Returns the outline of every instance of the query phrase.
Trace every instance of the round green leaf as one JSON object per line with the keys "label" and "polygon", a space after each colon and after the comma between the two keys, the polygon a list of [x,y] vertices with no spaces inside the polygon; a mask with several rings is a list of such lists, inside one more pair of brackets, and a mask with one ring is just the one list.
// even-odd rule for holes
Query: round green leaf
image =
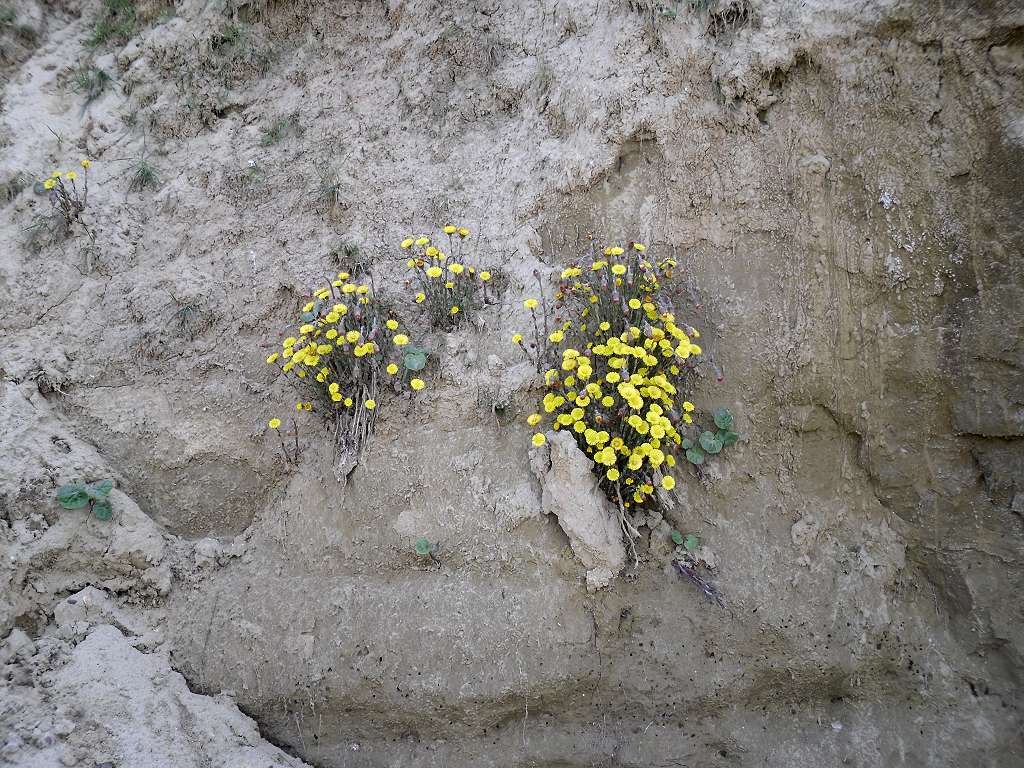
{"label": "round green leaf", "polygon": [[92,510],[96,518],[102,520],[109,520],[112,515],[112,506],[109,499],[102,499],[94,502]]}
{"label": "round green leaf", "polygon": [[705,455],[701,448],[694,446],[686,451],[686,459],[695,465],[700,465],[704,463]]}
{"label": "round green leaf", "polygon": [[109,495],[114,486],[114,481],[111,479],[105,479],[91,484],[86,487],[86,491],[89,496],[94,499],[102,499]]}
{"label": "round green leaf", "polygon": [[681,532],[676,529],[672,529],[671,536],[673,542],[677,545],[683,545],[685,540]]}
{"label": "round green leaf", "polygon": [[723,446],[722,441],[713,433],[709,431],[704,431],[700,436],[699,441],[701,446],[705,452],[712,455],[720,452]]}
{"label": "round green leaf", "polygon": [[417,554],[422,557],[428,556],[430,553],[430,546],[429,541],[425,538],[419,538],[415,544],[415,550]]}
{"label": "round green leaf", "polygon": [[682,546],[688,551],[692,551],[696,549],[699,545],[699,541],[698,537],[693,534],[688,534],[682,542]]}
{"label": "round green leaf", "polygon": [[693,441],[688,438],[683,438],[681,442],[681,448],[685,451],[691,449],[694,445]]}
{"label": "round green leaf", "polygon": [[404,361],[405,369],[412,371],[420,371],[425,367],[426,361],[426,355],[421,351],[415,350],[405,352]]}
{"label": "round green leaf", "polygon": [[736,443],[739,437],[738,433],[730,430],[723,430],[718,433],[718,436],[721,441],[723,446],[726,447],[730,446]]}
{"label": "round green leaf", "polygon": [[733,426],[733,417],[729,410],[723,407],[716,409],[713,415],[714,422],[719,429],[728,430]]}
{"label": "round green leaf", "polygon": [[83,483],[72,483],[59,488],[57,494],[57,501],[66,509],[80,509],[86,506],[89,501],[89,496]]}

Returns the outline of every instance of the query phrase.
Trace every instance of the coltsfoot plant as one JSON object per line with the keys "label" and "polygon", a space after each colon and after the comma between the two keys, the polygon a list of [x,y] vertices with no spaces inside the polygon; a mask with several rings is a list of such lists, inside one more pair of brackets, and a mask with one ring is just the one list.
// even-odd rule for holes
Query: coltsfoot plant
{"label": "coltsfoot plant", "polygon": [[551,312],[535,298],[526,299],[524,306],[531,313],[533,342],[528,345],[519,333],[512,339],[529,356],[545,364],[545,393],[541,408],[526,419],[537,430],[532,438],[533,446],[545,444],[544,428],[568,430],[589,457],[607,495],[619,507],[622,530],[630,541],[638,534],[629,517],[635,512],[659,507],[662,493],[671,492],[682,478],[681,467],[688,463],[697,467],[738,439],[730,412],[720,408],[704,429],[685,393],[685,382],[703,349],[696,343],[700,332],[679,319],[666,283],[677,264],[673,259],[652,260],[643,244],[631,242],[628,248],[611,246],[589,263],[564,268]]}
{"label": "coltsfoot plant", "polygon": [[415,302],[423,308],[433,325],[440,328],[453,328],[486,303],[488,284],[492,278],[492,273],[467,263],[465,259],[464,243],[470,236],[469,228],[447,225],[442,229],[448,241],[440,248],[427,237],[407,238],[401,242],[401,248],[412,252],[406,263],[413,276],[407,283],[416,287]]}
{"label": "coltsfoot plant", "polygon": [[[50,212],[35,215],[32,222],[26,229],[30,243],[37,247],[41,245],[47,233],[52,240],[67,236],[71,233],[76,222],[81,222],[83,213],[88,205],[88,175],[92,162],[84,158],[80,160],[81,175],[75,170],[65,172],[56,169],[48,178],[36,183],[37,192],[45,194],[50,205]],[[94,233],[86,226],[85,232],[94,240]]]}
{"label": "coltsfoot plant", "polygon": [[[315,412],[335,424],[337,437],[341,446],[357,454],[372,429],[378,406],[386,392],[408,391],[411,396],[425,388],[425,381],[419,377],[426,364],[427,351],[412,344],[407,331],[370,286],[345,270],[324,287],[319,289],[301,309],[297,323],[282,342],[282,350],[273,352],[266,360],[267,364],[275,366],[299,395],[295,407],[298,412]],[[270,429],[279,430],[280,420],[276,417],[269,422]],[[298,453],[297,436],[294,456]]]}
{"label": "coltsfoot plant", "polygon": [[44,189],[47,193],[53,213],[59,215],[69,230],[73,223],[79,220],[88,204],[88,173],[91,166],[91,161],[84,158],[79,162],[83,172],[80,177],[76,171],[69,171],[65,172],[58,170],[53,171],[50,177],[41,182]]}
{"label": "coltsfoot plant", "polygon": [[60,487],[57,492],[57,500],[63,508],[71,510],[84,508],[88,505],[95,517],[101,520],[109,520],[112,516],[112,506],[108,497],[114,486],[114,481],[109,478],[91,483],[75,482]]}

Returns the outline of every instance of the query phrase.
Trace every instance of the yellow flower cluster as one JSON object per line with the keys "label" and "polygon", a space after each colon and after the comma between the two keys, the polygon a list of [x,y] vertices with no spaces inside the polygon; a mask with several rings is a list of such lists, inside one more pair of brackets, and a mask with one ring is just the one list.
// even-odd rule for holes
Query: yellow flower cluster
{"label": "yellow flower cluster", "polygon": [[[569,317],[543,337],[536,315],[537,300],[529,299],[523,304],[533,315],[537,347],[545,350],[547,365],[542,412],[529,415],[526,423],[539,430],[531,438],[534,445],[544,444],[542,421],[549,420],[551,430],[570,430],[581,449],[590,456],[611,498],[627,507],[652,505],[656,487],[671,491],[678,481],[671,473],[689,442],[682,433],[692,422],[693,405],[682,395],[682,378],[701,349],[696,342],[698,331],[677,321],[661,282],[671,275],[676,263],[670,259],[655,263],[647,259],[644,244],[632,243],[629,248],[609,247],[588,265],[565,268],[555,297],[554,318]],[[525,349],[520,333],[512,341]]]}
{"label": "yellow flower cluster", "polygon": [[88,170],[92,164],[90,160],[84,158],[79,161],[84,172],[81,187],[76,183],[79,174],[73,170],[65,172],[58,170],[53,171],[49,177],[42,181],[43,188],[50,193],[49,197],[52,205],[60,214],[68,226],[78,218],[87,205],[88,191]]}
{"label": "yellow flower cluster", "polygon": [[[349,421],[358,418],[358,411],[375,411],[384,386],[400,391],[406,384],[413,391],[423,390],[425,383],[413,374],[422,369],[425,358],[423,351],[410,346],[409,335],[400,331],[401,325],[376,298],[370,286],[357,280],[347,272],[340,272],[330,284],[315,291],[311,300],[303,306],[297,327],[283,340],[281,351],[275,351],[266,358],[267,364],[276,366],[301,395],[295,407],[299,411],[316,411],[335,417],[343,417],[347,411]],[[275,418],[269,422],[271,429],[277,429],[281,422]]]}
{"label": "yellow flower cluster", "polygon": [[470,236],[470,231],[464,227],[458,227],[449,224],[442,228],[448,242],[439,248],[426,235],[416,238],[408,237],[401,242],[400,247],[410,253],[405,263],[414,276],[406,284],[416,286],[415,303],[423,306],[434,325],[442,327],[454,327],[469,313],[477,309],[487,301],[487,287],[492,278],[491,272],[484,270],[478,271],[476,267],[465,263],[464,243]]}

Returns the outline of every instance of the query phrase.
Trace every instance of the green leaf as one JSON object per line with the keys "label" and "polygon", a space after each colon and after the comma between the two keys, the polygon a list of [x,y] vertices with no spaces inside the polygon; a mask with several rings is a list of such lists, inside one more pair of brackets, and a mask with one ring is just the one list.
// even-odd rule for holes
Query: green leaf
{"label": "green leaf", "polygon": [[723,407],[715,410],[713,417],[716,426],[724,430],[729,430],[733,425],[733,417],[730,411]]}
{"label": "green leaf", "polygon": [[93,499],[102,499],[109,495],[114,486],[114,481],[111,479],[105,479],[91,484],[86,487],[86,493]]}
{"label": "green leaf", "polygon": [[739,434],[730,430],[723,430],[718,433],[718,437],[721,441],[723,446],[726,447],[730,446],[736,443],[739,437]]}
{"label": "green leaf", "polygon": [[700,543],[698,537],[693,534],[688,534],[685,538],[682,544],[687,551],[692,551],[699,547]]}
{"label": "green leaf", "polygon": [[722,450],[723,444],[721,440],[713,433],[709,431],[704,431],[700,436],[699,441],[701,446],[706,453],[714,455],[718,453]]}
{"label": "green leaf", "polygon": [[317,317],[316,312],[310,311],[301,313],[300,317],[302,321],[308,323],[313,321]]}
{"label": "green leaf", "polygon": [[688,438],[683,438],[681,442],[681,446],[684,451],[691,449],[694,445],[693,441]]}
{"label": "green leaf", "polygon": [[425,538],[419,538],[415,544],[415,550],[417,554],[422,557],[428,556],[430,553],[430,546],[429,541]]}
{"label": "green leaf", "polygon": [[89,496],[83,483],[72,483],[59,488],[57,494],[57,501],[66,509],[80,509],[86,506],[89,501]]}
{"label": "green leaf", "polygon": [[425,353],[417,349],[418,350],[408,350],[405,352],[404,361],[405,368],[410,371],[420,371],[425,367],[426,361],[426,357]]}
{"label": "green leaf", "polygon": [[95,501],[92,508],[92,512],[97,519],[104,520],[109,520],[112,515],[112,506],[109,499],[100,499],[102,500]]}
{"label": "green leaf", "polygon": [[700,465],[704,463],[705,455],[701,448],[694,446],[686,451],[686,459],[695,465]]}
{"label": "green leaf", "polygon": [[684,537],[679,530],[673,528],[671,532],[671,537],[673,542],[677,545],[683,545],[684,541]]}

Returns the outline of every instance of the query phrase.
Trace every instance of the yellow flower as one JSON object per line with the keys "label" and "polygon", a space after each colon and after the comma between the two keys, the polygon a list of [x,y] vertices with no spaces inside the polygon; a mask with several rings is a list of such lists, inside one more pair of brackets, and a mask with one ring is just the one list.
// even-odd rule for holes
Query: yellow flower
{"label": "yellow flower", "polygon": [[278,418],[271,418],[268,423],[269,428],[276,430],[280,427],[282,421]]}
{"label": "yellow flower", "polygon": [[338,273],[337,277],[343,280],[347,280],[350,276],[348,272],[342,272]]}
{"label": "yellow flower", "polygon": [[445,284],[445,288],[449,290],[453,289],[454,287],[454,282],[448,280]]}
{"label": "yellow flower", "polygon": [[387,373],[391,375],[395,375],[398,371],[398,366],[394,363],[390,363],[386,369]]}
{"label": "yellow flower", "polygon": [[456,315],[459,313],[460,309],[458,306],[452,306],[450,312],[452,316]]}
{"label": "yellow flower", "polygon": [[525,300],[523,304],[524,308],[532,310],[538,306],[538,301],[533,298]]}
{"label": "yellow flower", "polygon": [[347,407],[351,407],[353,404],[353,399],[350,397],[346,397],[344,401],[344,405]]}
{"label": "yellow flower", "polygon": [[91,161],[83,158],[80,161],[81,166],[85,169],[88,169],[91,165]]}
{"label": "yellow flower", "polygon": [[444,234],[453,234],[457,232],[457,228],[451,225],[447,225],[443,228]]}
{"label": "yellow flower", "polygon": [[626,267],[621,264],[616,264],[611,267],[612,273],[616,275],[623,275],[626,271]]}
{"label": "yellow flower", "polygon": [[305,324],[299,328],[301,334],[306,334],[312,333],[315,329],[313,325],[308,324]]}
{"label": "yellow flower", "polygon": [[533,436],[531,441],[534,446],[538,446],[545,445],[546,439],[543,433],[535,433]]}
{"label": "yellow flower", "polygon": [[77,177],[77,173],[73,171],[71,171],[66,174],[67,179],[72,181],[76,179]]}
{"label": "yellow flower", "polygon": [[540,422],[542,418],[539,413],[533,413],[527,417],[527,423],[531,426],[536,426]]}
{"label": "yellow flower", "polygon": [[331,340],[335,339],[338,335],[338,331],[335,329],[329,329],[325,335],[327,339]]}
{"label": "yellow flower", "polygon": [[640,243],[634,243],[633,248],[637,251],[642,253],[646,250],[646,246]]}
{"label": "yellow flower", "polygon": [[415,268],[416,264],[416,260],[412,258],[409,258],[406,263],[408,268],[413,269],[411,268]]}
{"label": "yellow flower", "polygon": [[426,245],[430,242],[429,238],[425,237],[420,237],[415,242],[416,245],[421,247]]}
{"label": "yellow flower", "polygon": [[369,287],[365,285],[359,285],[356,292],[360,295],[366,295],[369,291]]}
{"label": "yellow flower", "polygon": [[442,269],[436,266],[432,266],[426,270],[427,276],[431,278],[436,278],[440,277],[442,273]]}
{"label": "yellow flower", "polygon": [[279,357],[279,353],[273,352],[266,360],[266,364],[272,364],[276,362]]}
{"label": "yellow flower", "polygon": [[432,258],[437,256],[441,252],[434,246],[430,246],[425,249],[425,255]]}
{"label": "yellow flower", "polygon": [[522,334],[518,333],[517,333],[512,336],[512,342],[515,344],[519,344],[521,343],[523,338]]}
{"label": "yellow flower", "polygon": [[308,312],[312,311],[315,305],[315,303],[311,301],[304,305],[302,309],[303,312]]}
{"label": "yellow flower", "polygon": [[491,279],[491,273],[485,270],[480,272],[480,279],[485,282]]}
{"label": "yellow flower", "polygon": [[44,181],[43,185],[46,190],[53,189],[56,184],[55,180],[51,178]]}
{"label": "yellow flower", "polygon": [[356,286],[351,283],[347,283],[341,289],[344,294],[350,294],[356,292]]}
{"label": "yellow flower", "polygon": [[345,337],[346,341],[350,343],[354,343],[358,341],[361,336],[360,332],[355,330],[351,330],[346,333]]}
{"label": "yellow flower", "polygon": [[684,401],[683,406],[684,411],[688,412],[692,412],[695,408],[694,404],[688,401]]}
{"label": "yellow flower", "polygon": [[333,394],[338,392],[340,387],[337,382],[332,382],[328,388],[329,392]]}
{"label": "yellow flower", "polygon": [[464,265],[457,263],[453,263],[448,267],[451,272],[456,275],[462,274],[464,270]]}
{"label": "yellow flower", "polygon": [[665,476],[662,478],[661,485],[665,490],[671,490],[675,487],[676,483],[675,479],[671,476]]}
{"label": "yellow flower", "polygon": [[365,408],[368,410],[372,410],[376,408],[376,404],[375,400],[371,399],[367,399],[364,403]]}
{"label": "yellow flower", "polygon": [[400,247],[403,249],[408,249],[414,244],[414,240],[411,238],[407,238],[401,242]]}
{"label": "yellow flower", "polygon": [[426,386],[422,379],[416,378],[410,379],[410,385],[413,390],[418,391],[422,390]]}
{"label": "yellow flower", "polygon": [[422,292],[418,292],[415,298],[415,302],[419,304],[424,302],[426,297],[424,293]]}
{"label": "yellow flower", "polygon": [[331,392],[331,400],[334,402],[339,402],[343,399],[341,394],[337,392],[333,392],[332,394]]}
{"label": "yellow flower", "polygon": [[386,327],[390,330],[394,331],[397,330],[399,325],[397,321],[393,319],[386,320]]}
{"label": "yellow flower", "polygon": [[607,470],[606,475],[607,479],[611,481],[615,481],[619,479],[620,475],[619,471],[614,467]]}
{"label": "yellow flower", "polygon": [[326,344],[322,344],[317,346],[317,355],[324,355],[330,353],[333,349],[331,345]]}
{"label": "yellow flower", "polygon": [[60,170],[56,170],[52,172],[51,177],[55,179],[60,178],[62,174]]}
{"label": "yellow flower", "polygon": [[561,331],[554,331],[549,336],[549,341],[556,343],[561,342],[564,337],[564,333]]}
{"label": "yellow flower", "polygon": [[409,340],[407,336],[403,334],[398,334],[394,336],[393,341],[396,346],[404,346],[408,344]]}
{"label": "yellow flower", "polygon": [[465,238],[470,235],[470,230],[464,227],[458,229],[458,233],[460,237]]}
{"label": "yellow flower", "polygon": [[637,298],[633,298],[628,302],[629,308],[636,310],[641,307],[641,303]]}

